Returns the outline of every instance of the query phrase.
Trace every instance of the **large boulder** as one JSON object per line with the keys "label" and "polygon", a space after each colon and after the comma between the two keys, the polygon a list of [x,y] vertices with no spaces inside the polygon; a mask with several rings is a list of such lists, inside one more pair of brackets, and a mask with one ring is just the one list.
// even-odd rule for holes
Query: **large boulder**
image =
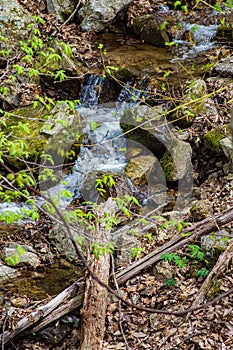
{"label": "large boulder", "polygon": [[[31,106],[24,107],[14,110],[11,118],[8,120],[5,132],[11,134],[11,138],[15,142],[22,139],[25,141],[27,149],[29,153],[29,160],[38,162],[43,151],[51,155],[56,164],[63,164],[67,153],[72,149],[74,157],[79,151],[79,146],[83,133],[84,121],[78,111],[70,109],[70,108],[66,102],[58,102],[50,112],[42,105],[39,105],[36,109]],[[20,161],[17,157],[8,155],[7,162],[17,169],[24,167],[25,163]],[[22,127],[22,123],[26,123],[28,121],[29,132],[27,134]]]}
{"label": "large boulder", "polygon": [[116,15],[125,9],[129,5],[132,0],[86,0],[85,4],[79,13],[83,19],[81,23],[81,29],[85,31],[91,30],[97,32],[103,30],[107,26],[115,19]]}
{"label": "large boulder", "polygon": [[[150,140],[150,144],[143,144],[151,150],[153,147],[152,143],[156,144],[159,140],[171,157],[171,167],[174,168],[173,177],[168,179],[170,181],[178,181],[178,193],[176,205],[179,209],[186,204],[185,203],[189,201],[192,193],[192,185],[193,181],[192,174],[192,168],[191,157],[192,151],[191,147],[188,143],[178,139],[173,132],[171,124],[168,124],[164,114],[163,108],[161,106],[150,108],[146,106],[140,106],[135,108],[129,109],[124,112],[121,118],[121,122],[126,125],[137,127],[136,129],[142,129],[148,133],[148,139]],[[161,175],[159,170],[159,179],[162,179]],[[155,197],[157,196],[157,191],[151,191],[155,193]],[[133,130],[131,137],[133,140]],[[166,178],[166,173],[164,170],[164,175]],[[156,157],[158,155],[153,151]],[[156,197],[154,199],[156,203]]]}
{"label": "large boulder", "polygon": [[28,39],[29,35],[31,29],[27,27],[29,23],[34,22],[30,15],[20,4],[17,0],[10,0],[12,1],[5,0],[1,0],[0,6],[0,10],[1,14],[0,17],[0,29],[1,35],[6,39],[1,41],[1,49],[9,48],[9,47],[13,48],[15,44],[19,45],[18,44],[20,40]]}
{"label": "large boulder", "polygon": [[164,46],[166,42],[169,42],[169,36],[166,30],[162,27],[164,20],[158,16],[154,15],[143,15],[134,19],[133,25],[135,34],[139,36],[139,38],[147,43],[151,44],[155,46]]}

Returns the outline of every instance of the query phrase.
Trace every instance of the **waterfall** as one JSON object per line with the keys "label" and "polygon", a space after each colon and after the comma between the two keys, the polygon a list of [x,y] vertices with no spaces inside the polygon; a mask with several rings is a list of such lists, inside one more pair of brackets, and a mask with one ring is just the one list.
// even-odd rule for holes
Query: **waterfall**
{"label": "waterfall", "polygon": [[173,62],[179,60],[183,60],[196,57],[199,53],[207,51],[207,50],[212,48],[217,44],[213,41],[212,41],[217,29],[217,25],[212,25],[206,26],[197,24],[183,23],[183,29],[192,32],[194,36],[195,42],[196,40],[196,45],[189,47],[185,46],[185,41],[181,40],[173,40],[175,41],[182,45],[182,47],[181,51],[182,55],[171,60]]}
{"label": "waterfall", "polygon": [[81,90],[79,98],[80,102],[83,107],[89,107],[94,105],[98,105],[99,95],[100,97],[102,83],[104,78],[100,75],[93,75],[91,74],[86,76],[84,83]]}
{"label": "waterfall", "polygon": [[[77,106],[78,111],[85,119],[87,124],[83,131],[85,136],[78,156],[72,171],[70,175],[65,175],[63,179],[59,184],[47,189],[46,195],[55,198],[60,198],[60,194],[62,190],[68,190],[71,194],[71,198],[63,198],[59,199],[59,204],[60,208],[65,209],[71,203],[73,199],[83,197],[83,192],[88,182],[88,176],[97,172],[109,172],[117,174],[122,174],[127,163],[125,156],[126,141],[122,134],[119,121],[124,109],[132,105],[132,95],[136,101],[144,95],[149,82],[145,78],[138,84],[137,88],[132,88],[129,81],[120,93],[114,108],[103,105],[98,105],[99,98],[103,81],[103,77],[99,75],[87,75],[79,96],[81,104]],[[29,207],[24,203],[20,204],[14,203],[0,203],[0,213],[8,210],[17,213],[21,213],[21,209],[25,210]],[[35,198],[37,205],[41,206],[44,201],[40,198]],[[97,193],[95,189],[95,182],[90,185],[90,191]],[[90,198],[84,198],[86,201]]]}

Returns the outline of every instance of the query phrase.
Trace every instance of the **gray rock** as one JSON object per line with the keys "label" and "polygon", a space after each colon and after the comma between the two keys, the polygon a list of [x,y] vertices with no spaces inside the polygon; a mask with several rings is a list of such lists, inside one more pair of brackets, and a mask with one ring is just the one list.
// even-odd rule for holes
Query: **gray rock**
{"label": "gray rock", "polygon": [[9,43],[1,40],[1,45],[3,48],[7,46],[12,48],[15,44],[19,45],[19,40],[25,40],[29,38],[30,30],[26,26],[33,21],[29,13],[20,5],[18,1],[14,0],[9,1],[7,0],[1,0],[0,9],[0,27],[1,35],[7,39],[8,39]]}
{"label": "gray rock", "polygon": [[229,161],[229,163],[224,166],[224,169],[225,173],[233,173],[233,144],[232,140],[228,137],[221,139],[220,141],[220,145],[225,155]]}
{"label": "gray rock", "polygon": [[233,56],[230,57],[225,59],[221,62],[217,63],[214,67],[213,70],[222,76],[225,77],[233,76]]}
{"label": "gray rock", "polygon": [[47,0],[47,8],[48,12],[54,13],[56,15],[57,19],[64,21],[74,10],[75,6],[75,1],[73,0]]}
{"label": "gray rock", "polygon": [[155,46],[164,46],[165,42],[169,42],[169,37],[165,29],[161,29],[161,26],[164,21],[165,20],[159,17],[160,16],[152,15],[144,15],[134,19],[133,25],[135,33],[135,34],[139,36],[139,38],[147,43],[151,44]]}
{"label": "gray rock", "polygon": [[[53,228],[49,231],[49,235],[48,236],[50,241],[55,247],[60,255],[66,257],[67,260],[72,262],[76,262],[79,260],[77,255],[73,244],[63,224],[55,224]],[[76,228],[71,229],[72,236],[73,238],[76,242],[82,237],[86,237],[88,234],[87,230],[81,219],[80,218],[80,222],[76,227]]]}
{"label": "gray rock", "polygon": [[[28,266],[28,265],[34,268],[38,267],[40,264],[40,259],[30,246],[26,245],[20,245],[17,243],[13,242],[3,248],[2,256],[5,261],[8,265],[21,266]],[[13,258],[13,264],[12,262],[11,258],[12,260]]]}
{"label": "gray rock", "polygon": [[130,4],[131,0],[87,0],[84,6],[79,13],[83,18],[81,25],[81,29],[85,31],[91,30],[97,32],[101,31],[113,21],[118,13],[122,11]]}
{"label": "gray rock", "polygon": [[139,238],[140,234],[138,229],[132,229],[127,232],[123,232],[119,235],[115,236],[116,250],[116,259],[115,261],[117,266],[124,265],[122,266],[128,265],[133,262],[132,261],[132,252],[133,252],[131,248],[141,248],[141,244]]}
{"label": "gray rock", "polygon": [[19,276],[20,274],[20,272],[13,268],[5,265],[0,262],[0,284],[5,282],[9,281],[9,279],[15,278]]}
{"label": "gray rock", "polygon": [[216,233],[212,233],[208,235],[203,236],[201,239],[201,249],[205,252],[207,257],[217,258],[223,251],[227,248],[229,239],[232,238],[230,234],[227,230],[220,230],[220,231]]}

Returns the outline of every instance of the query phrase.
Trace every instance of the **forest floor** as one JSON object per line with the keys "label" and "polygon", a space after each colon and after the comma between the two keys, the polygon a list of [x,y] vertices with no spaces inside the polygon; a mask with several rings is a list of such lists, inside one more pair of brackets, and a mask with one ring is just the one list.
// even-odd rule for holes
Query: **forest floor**
{"label": "forest floor", "polygon": [[[103,349],[126,350],[176,350],[180,349],[187,350],[233,350],[233,324],[232,320],[233,304],[233,298],[232,294],[217,301],[212,305],[179,317],[167,314],[156,314],[130,309],[110,295],[107,312],[106,325],[106,332]],[[176,263],[175,258],[170,261],[163,260],[142,271],[136,276],[128,280],[121,288],[121,294],[126,300],[148,307],[162,310],[179,311],[208,302],[231,289],[233,285],[233,224],[229,223],[222,227],[216,227],[221,239],[228,242],[227,254],[223,255],[226,249],[220,253],[205,256],[192,254],[192,248],[185,247],[175,252],[180,260],[186,257],[186,263],[183,267]],[[224,155],[209,151],[200,141],[207,130],[216,125],[220,128],[229,122],[226,106],[226,101],[230,95],[219,94],[216,98],[222,114],[197,118],[193,124],[188,129],[193,150],[194,197],[203,203],[203,208],[192,214],[187,210],[186,214],[180,219],[181,224],[187,223],[191,224],[213,216],[233,207],[233,173],[225,174],[222,166],[228,162]],[[80,330],[77,324],[74,324],[60,341],[53,341],[57,335],[56,330],[61,333],[61,326],[66,321],[62,320],[54,322],[49,330],[37,335],[25,337],[11,342],[5,349],[29,349],[40,350],[55,349],[60,350],[67,349],[71,350],[78,349],[78,342]],[[46,249],[48,253],[52,249],[48,242],[47,234],[50,228],[50,222],[44,219],[35,225],[29,224],[13,233],[5,232],[5,236],[1,234],[1,244],[10,240],[18,241],[24,244],[35,244]],[[60,32],[64,40],[79,40],[80,50],[77,55],[86,65],[87,69],[101,63],[99,57],[95,57],[97,50],[94,44],[96,38],[94,33],[80,33],[78,27],[72,24]],[[151,230],[149,236],[144,235],[141,240],[143,250],[141,256],[146,255],[179,234],[177,227],[162,227],[162,221],[156,229]],[[44,16],[51,16],[50,25],[47,29],[48,34],[57,29],[60,25],[53,16],[46,14],[46,7],[43,1],[24,0],[20,2],[33,14]],[[202,269],[211,270],[215,272],[207,285],[204,276],[195,274]],[[7,306],[14,295],[14,290],[8,289],[4,297]],[[28,313],[27,309],[18,311],[19,318]],[[79,319],[81,313],[77,310],[71,314]],[[118,271],[113,268],[111,283],[115,283],[113,277]],[[209,92],[214,88],[211,80],[208,85]],[[202,242],[198,239],[193,245],[200,246]],[[227,263],[220,261],[224,255]],[[223,231],[227,232],[225,237]],[[175,190],[171,188],[171,193]]]}

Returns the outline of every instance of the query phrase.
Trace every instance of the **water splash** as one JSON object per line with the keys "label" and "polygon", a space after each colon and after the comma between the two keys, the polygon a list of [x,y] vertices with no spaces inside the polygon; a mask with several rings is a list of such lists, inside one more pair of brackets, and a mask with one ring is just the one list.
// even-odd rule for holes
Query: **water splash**
{"label": "water splash", "polygon": [[195,58],[199,53],[204,52],[216,46],[216,43],[212,40],[215,34],[217,29],[217,25],[211,25],[207,26],[195,24],[185,23],[183,23],[183,29],[189,31],[193,33],[196,44],[195,46],[187,47],[185,44],[187,43],[183,40],[173,40],[178,43],[182,45],[182,51],[181,49],[182,56],[180,57],[176,57],[170,61],[174,62],[178,60],[183,60],[191,58]]}
{"label": "water splash", "polygon": [[80,93],[79,99],[82,106],[87,107],[98,105],[99,97],[100,97],[101,89],[103,81],[103,77],[100,75],[92,75],[92,74],[86,76],[85,80]]}

